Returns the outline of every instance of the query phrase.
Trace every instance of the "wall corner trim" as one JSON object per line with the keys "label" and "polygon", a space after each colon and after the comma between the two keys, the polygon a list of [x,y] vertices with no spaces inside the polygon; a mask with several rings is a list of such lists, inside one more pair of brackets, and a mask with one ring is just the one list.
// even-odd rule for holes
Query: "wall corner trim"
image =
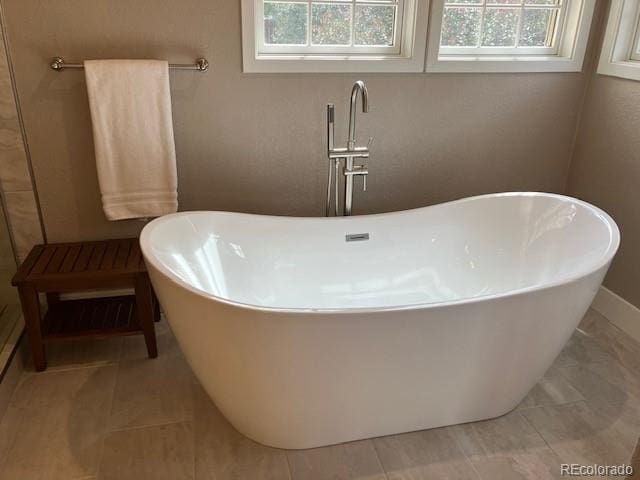
{"label": "wall corner trim", "polygon": [[640,309],[605,287],[601,286],[592,304],[592,308],[604,316],[612,323],[636,340],[640,341]]}

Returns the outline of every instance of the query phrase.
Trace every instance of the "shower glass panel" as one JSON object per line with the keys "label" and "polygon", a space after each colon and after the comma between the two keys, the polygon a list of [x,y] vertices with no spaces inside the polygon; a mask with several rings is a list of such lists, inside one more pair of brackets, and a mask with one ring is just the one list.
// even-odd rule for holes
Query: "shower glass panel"
{"label": "shower glass panel", "polygon": [[17,291],[11,284],[11,280],[16,270],[16,262],[8,229],[4,209],[0,202],[0,352],[3,348],[20,315],[20,306]]}

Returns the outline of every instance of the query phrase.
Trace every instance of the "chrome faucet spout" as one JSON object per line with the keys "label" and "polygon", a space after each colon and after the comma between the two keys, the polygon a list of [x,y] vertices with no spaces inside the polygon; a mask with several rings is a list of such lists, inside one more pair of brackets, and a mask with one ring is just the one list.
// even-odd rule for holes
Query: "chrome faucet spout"
{"label": "chrome faucet spout", "polygon": [[356,107],[358,95],[360,93],[362,100],[362,113],[368,113],[368,91],[363,81],[359,80],[354,83],[351,93],[350,104],[350,115],[348,137],[348,148],[352,150],[355,146],[356,111]]}

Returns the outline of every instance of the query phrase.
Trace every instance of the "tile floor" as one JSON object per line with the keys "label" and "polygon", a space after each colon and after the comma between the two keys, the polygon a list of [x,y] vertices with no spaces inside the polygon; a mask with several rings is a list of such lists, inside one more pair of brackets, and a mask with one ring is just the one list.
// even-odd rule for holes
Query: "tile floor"
{"label": "tile floor", "polygon": [[515,411],[496,419],[303,451],[285,451],[262,446],[238,434],[219,413],[193,377],[164,319],[158,326],[160,357],[148,361],[142,337],[135,337],[54,345],[49,352],[49,369],[43,374],[25,371],[0,426],[0,480],[146,480],[263,480],[315,480],[524,479],[559,478],[559,463],[628,463],[640,432],[640,345],[595,312],[590,311],[552,368]]}

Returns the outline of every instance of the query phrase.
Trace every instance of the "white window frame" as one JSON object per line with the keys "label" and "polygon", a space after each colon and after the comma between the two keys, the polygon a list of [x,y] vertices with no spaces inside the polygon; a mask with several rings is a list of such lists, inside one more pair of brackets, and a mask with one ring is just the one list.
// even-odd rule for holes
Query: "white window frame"
{"label": "white window frame", "polygon": [[262,45],[263,32],[263,0],[241,0],[242,14],[243,60],[243,72],[248,73],[274,73],[297,72],[319,73],[324,72],[423,72],[425,57],[429,4],[429,0],[401,0],[402,8],[398,7],[398,13],[402,13],[403,17],[400,21],[397,31],[397,47],[372,47],[366,48],[358,47],[356,52],[347,47],[331,47],[331,53],[325,53],[328,48],[307,48],[308,54],[300,54],[298,48],[294,47],[288,53],[285,47],[270,48]]}
{"label": "white window frame", "polygon": [[573,72],[582,70],[596,0],[564,0],[566,4],[561,15],[558,36],[555,40],[553,49],[544,49],[526,48],[501,50],[497,47],[478,49],[474,48],[468,54],[456,47],[440,47],[440,42],[445,0],[432,0],[426,67],[427,72],[473,73],[478,72],[486,73],[495,72]]}
{"label": "white window frame", "polygon": [[636,53],[640,45],[640,4],[639,0],[612,0],[597,73],[635,80],[640,80],[640,54]]}

